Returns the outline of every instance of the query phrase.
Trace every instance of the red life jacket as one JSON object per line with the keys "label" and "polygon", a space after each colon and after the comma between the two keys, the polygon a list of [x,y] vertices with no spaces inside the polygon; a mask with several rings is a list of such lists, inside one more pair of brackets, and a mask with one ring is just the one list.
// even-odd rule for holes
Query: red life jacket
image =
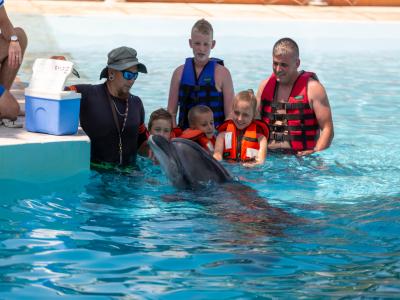
{"label": "red life jacket", "polygon": [[[262,120],[268,124],[270,129],[270,135],[268,139],[278,141],[289,141],[292,149],[298,151],[313,149],[315,147],[319,128],[315,114],[309,103],[307,92],[307,85],[310,78],[313,78],[317,80],[317,76],[311,72],[302,72],[296,80],[292,88],[288,101],[284,103],[275,101],[275,92],[277,83],[276,76],[272,73],[261,95],[261,114]],[[278,109],[283,109],[287,112],[283,114],[277,112]],[[275,121],[282,121],[282,125],[275,124]]]}
{"label": "red life jacket", "polygon": [[182,130],[180,127],[176,127],[172,129],[171,134],[171,138],[179,137],[181,136],[183,131]]}
{"label": "red life jacket", "polygon": [[253,160],[257,157],[260,147],[258,139],[258,134],[262,134],[268,138],[269,130],[267,125],[263,121],[253,120],[252,122],[248,127],[243,130],[239,131],[236,126],[232,120],[227,120],[217,128],[219,132],[225,132],[225,142],[224,147],[223,158],[226,159],[238,161],[249,161]]}
{"label": "red life jacket", "polygon": [[189,139],[196,142],[206,150],[212,153],[214,152],[215,140],[215,136],[210,139],[201,131],[196,129],[192,129],[188,128],[189,129],[184,130],[182,134],[178,137],[182,138]]}

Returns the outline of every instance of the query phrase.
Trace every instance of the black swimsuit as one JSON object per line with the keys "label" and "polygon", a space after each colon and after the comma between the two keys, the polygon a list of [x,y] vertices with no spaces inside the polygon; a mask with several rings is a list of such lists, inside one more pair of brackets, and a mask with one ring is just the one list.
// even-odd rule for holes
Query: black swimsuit
{"label": "black swimsuit", "polygon": [[[106,162],[119,164],[119,135],[113,117],[110,105],[110,101],[107,95],[105,84],[93,85],[84,84],[75,86],[77,91],[82,94],[80,110],[80,120],[81,126],[91,141],[91,162],[97,163]],[[128,116],[126,126],[122,134],[122,165],[131,165],[135,163],[137,149],[146,139],[146,132],[144,129],[144,108],[141,100],[138,96],[131,95],[128,102],[129,103]],[[119,112],[124,113],[126,108],[126,104],[125,100],[113,97],[113,100]],[[124,117],[117,114],[120,124],[121,129]]]}

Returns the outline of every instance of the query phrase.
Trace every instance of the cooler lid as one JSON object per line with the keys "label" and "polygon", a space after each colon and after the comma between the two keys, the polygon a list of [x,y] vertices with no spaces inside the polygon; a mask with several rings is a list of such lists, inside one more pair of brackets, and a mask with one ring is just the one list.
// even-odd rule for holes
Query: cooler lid
{"label": "cooler lid", "polygon": [[66,91],[52,92],[36,90],[28,88],[26,88],[25,91],[25,96],[35,97],[40,98],[58,100],[76,99],[80,99],[81,98],[81,94],[73,91]]}
{"label": "cooler lid", "polygon": [[73,67],[73,63],[69,61],[64,60],[52,59],[39,58],[35,60],[32,68],[33,72],[28,89],[33,90],[48,92],[62,92],[64,89],[65,82],[67,78],[72,72]]}

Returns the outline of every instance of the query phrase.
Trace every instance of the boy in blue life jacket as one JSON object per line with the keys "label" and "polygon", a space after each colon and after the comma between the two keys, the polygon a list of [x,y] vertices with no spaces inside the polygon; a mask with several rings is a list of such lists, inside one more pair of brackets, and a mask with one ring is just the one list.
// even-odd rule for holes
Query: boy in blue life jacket
{"label": "boy in blue life jacket", "polygon": [[[196,22],[192,28],[189,44],[193,51],[193,57],[186,59],[185,64],[178,67],[173,73],[171,80],[168,103],[168,111],[172,114],[174,127],[179,126],[183,131],[189,127],[188,120],[188,113],[191,108],[197,105],[206,105],[212,109],[215,126],[220,125],[230,115],[234,93],[231,75],[228,69],[223,66],[223,62],[218,59],[210,58],[210,51],[214,48],[216,43],[213,37],[213,29],[210,23],[204,19],[201,19]],[[178,123],[176,123],[176,117],[179,106],[179,110]]]}

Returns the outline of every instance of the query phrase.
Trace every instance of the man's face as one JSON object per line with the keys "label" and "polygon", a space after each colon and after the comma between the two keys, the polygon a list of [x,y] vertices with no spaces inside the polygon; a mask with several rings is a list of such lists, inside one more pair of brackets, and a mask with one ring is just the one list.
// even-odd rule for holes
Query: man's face
{"label": "man's face", "polygon": [[283,54],[273,55],[273,71],[276,77],[277,77],[277,81],[283,84],[287,84],[296,79],[297,77],[297,69],[300,64],[300,60],[291,53],[289,52]]}
{"label": "man's face", "polygon": [[112,70],[114,75],[114,79],[109,81],[114,87],[117,92],[117,97],[120,98],[127,98],[129,95],[130,90],[134,83],[136,79],[135,77],[131,79],[128,79],[124,78],[124,76],[123,72],[126,71],[133,73],[137,73],[137,66],[133,66],[129,68],[126,68],[128,69],[122,71]]}
{"label": "man's face", "polygon": [[199,32],[195,29],[192,33],[191,38],[189,41],[190,46],[193,50],[193,54],[194,56],[195,62],[202,63],[207,63],[209,59],[210,55],[211,49],[213,49],[215,45],[215,42],[210,34],[203,34]]}

